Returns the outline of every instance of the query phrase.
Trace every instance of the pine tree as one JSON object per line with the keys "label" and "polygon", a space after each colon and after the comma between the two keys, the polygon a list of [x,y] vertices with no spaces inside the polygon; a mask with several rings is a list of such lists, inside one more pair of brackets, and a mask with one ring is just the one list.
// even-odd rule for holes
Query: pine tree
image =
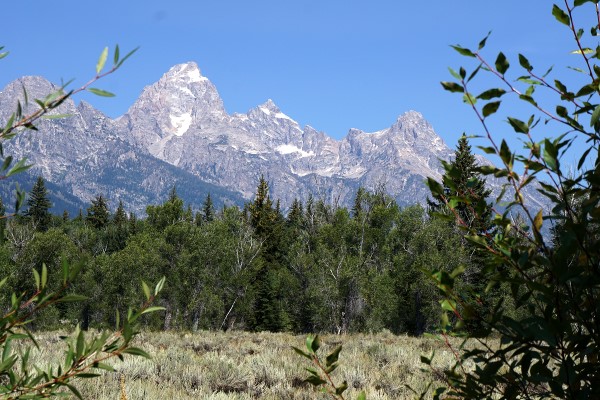
{"label": "pine tree", "polygon": [[49,199],[44,179],[40,175],[37,179],[30,193],[27,201],[28,209],[25,214],[28,217],[34,222],[37,230],[44,231],[48,229],[51,221],[51,215],[49,211],[52,205]]}
{"label": "pine tree", "polygon": [[124,206],[122,200],[120,200],[119,203],[118,207],[113,217],[113,223],[117,226],[122,226],[126,224],[128,220],[127,215],[124,209]]}
{"label": "pine tree", "polygon": [[285,313],[281,304],[282,290],[280,279],[282,269],[281,258],[281,223],[270,199],[268,184],[262,175],[258,185],[254,202],[249,205],[250,223],[254,229],[256,234],[264,243],[254,280],[254,290],[256,297],[254,307],[253,326],[256,331],[281,331],[284,327]]}
{"label": "pine tree", "polygon": [[288,225],[299,228],[303,226],[304,212],[302,203],[298,199],[294,199],[287,217]]}
{"label": "pine tree", "polygon": [[213,202],[210,193],[208,193],[203,205],[202,211],[203,215],[204,221],[208,222],[212,222],[213,221],[215,216],[215,212]]}
{"label": "pine tree", "polygon": [[250,222],[258,235],[264,238],[268,237],[272,231],[273,225],[276,219],[276,215],[273,209],[273,204],[269,194],[269,187],[267,181],[261,175],[254,202],[249,206],[250,216]]}
{"label": "pine tree", "polygon": [[105,227],[108,223],[110,219],[110,215],[106,199],[102,195],[98,195],[92,202],[91,206],[87,210],[86,221],[90,223],[94,227],[97,229],[101,229]]}
{"label": "pine tree", "polygon": [[[491,229],[492,224],[491,219],[492,209],[486,200],[492,192],[486,186],[486,182],[477,171],[478,165],[472,152],[467,137],[463,134],[458,143],[454,160],[450,163],[446,173],[442,179],[446,196],[457,196],[466,200],[457,204],[454,208],[456,215],[456,221],[459,226],[468,227],[482,236]],[[463,278],[463,282],[472,290],[468,291],[478,298],[476,302],[479,306],[477,311],[483,315],[490,312],[493,303],[499,295],[498,290],[488,293],[485,299],[479,296],[485,292],[488,280],[484,271],[484,267],[486,263],[486,257],[470,242],[463,240],[464,245],[471,255],[469,264]],[[432,201],[428,200],[431,210],[443,212],[446,204],[439,198]],[[466,328],[473,333],[482,327],[471,322]]]}
{"label": "pine tree", "polygon": [[131,212],[130,214],[128,224],[129,222],[129,234],[132,235],[136,233],[137,233],[138,229],[137,228],[137,217],[135,213]]}
{"label": "pine tree", "polygon": [[361,215],[363,211],[363,203],[365,196],[366,192],[364,188],[364,187],[361,186],[357,191],[354,201],[353,207],[352,210],[352,215],[355,220],[359,220],[361,219]]}
{"label": "pine tree", "polygon": [[[454,160],[450,164],[449,170],[453,177],[450,177],[448,172],[443,176],[442,181],[447,196],[459,196],[468,200],[464,202],[459,202],[455,209],[457,212],[457,218],[462,224],[473,228],[477,231],[483,233],[487,232],[490,228],[491,224],[490,220],[492,211],[491,207],[486,200],[492,192],[486,186],[486,182],[477,170],[478,166],[476,159],[471,150],[467,137],[464,133],[458,142]],[[444,204],[441,198],[432,199],[427,199],[431,211],[442,211],[444,208]]]}

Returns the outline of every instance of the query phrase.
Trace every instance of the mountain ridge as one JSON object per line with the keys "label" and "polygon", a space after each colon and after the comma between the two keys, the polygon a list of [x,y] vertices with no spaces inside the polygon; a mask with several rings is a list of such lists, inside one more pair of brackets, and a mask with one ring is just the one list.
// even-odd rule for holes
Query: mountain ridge
{"label": "mountain ridge", "polygon": [[[209,190],[220,191],[217,200],[226,203],[239,204],[251,199],[261,175],[268,179],[273,197],[288,205],[296,198],[305,199],[309,194],[317,195],[327,201],[349,205],[358,187],[373,189],[384,185],[401,205],[423,202],[429,193],[424,184],[426,177],[441,178],[442,170],[439,159],[449,160],[454,153],[418,111],[408,111],[400,115],[389,127],[370,133],[352,127],[344,138],[337,140],[306,124],[303,128],[269,99],[245,113],[227,114],[217,88],[203,75],[195,62],[174,65],[159,80],[143,89],[139,97],[122,116],[112,119],[85,102],[76,104],[69,98],[57,112],[73,114],[67,119],[39,122],[40,133],[27,132],[7,143],[8,154],[29,158],[35,165],[32,171],[84,201],[90,201],[95,192],[103,193],[115,203],[121,200],[134,211],[143,213],[143,207],[164,198],[171,187],[178,182],[187,188],[196,187],[199,192],[184,199],[198,209]],[[34,97],[42,97],[58,87],[41,77],[24,77],[11,83],[0,92],[0,118],[6,119],[22,96],[22,86]],[[499,192],[498,184],[492,182],[494,191]]]}

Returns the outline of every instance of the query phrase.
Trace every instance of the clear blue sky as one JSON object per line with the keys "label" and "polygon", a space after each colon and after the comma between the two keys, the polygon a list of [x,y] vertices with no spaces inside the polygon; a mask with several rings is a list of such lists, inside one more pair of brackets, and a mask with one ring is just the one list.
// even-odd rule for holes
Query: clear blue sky
{"label": "clear blue sky", "polygon": [[[336,138],[344,137],[351,127],[373,132],[390,126],[401,113],[412,109],[421,112],[451,147],[462,133],[480,133],[473,115],[457,96],[443,91],[438,81],[451,79],[447,66],[458,67],[468,61],[451,50],[450,43],[474,47],[489,30],[494,31],[488,43],[491,61],[501,48],[517,67],[516,54],[522,51],[541,70],[559,62],[572,60],[573,45],[564,26],[560,26],[551,15],[552,2],[515,0],[491,1],[312,0],[303,1],[245,0],[196,1],[188,0],[155,1],[107,0],[98,2],[61,0],[43,2],[23,0],[4,8],[2,43],[12,54],[0,62],[0,87],[23,75],[42,75],[54,82],[75,78],[77,84],[92,76],[98,55],[104,47],[119,44],[123,51],[140,45],[138,52],[118,73],[98,85],[117,94],[112,100],[85,95],[86,100],[113,118],[125,113],[146,85],[153,83],[174,64],[195,60],[204,74],[217,86],[228,112],[244,112],[270,98],[287,114],[302,125],[308,124]],[[498,134],[513,135],[503,124],[498,124]],[[570,74],[560,63],[555,67],[561,75]]]}

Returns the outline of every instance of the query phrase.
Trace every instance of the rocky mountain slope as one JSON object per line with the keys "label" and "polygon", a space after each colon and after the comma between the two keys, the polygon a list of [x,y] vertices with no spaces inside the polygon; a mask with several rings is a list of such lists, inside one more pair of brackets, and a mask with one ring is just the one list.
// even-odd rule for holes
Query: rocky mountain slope
{"label": "rocky mountain slope", "polygon": [[[174,184],[184,199],[197,209],[209,191],[218,202],[242,203],[252,198],[260,176],[264,175],[270,183],[273,197],[281,199],[284,208],[296,197],[304,199],[310,194],[338,204],[350,204],[357,188],[363,186],[369,189],[382,185],[403,205],[423,201],[429,193],[423,182],[427,176],[441,178],[439,159],[450,159],[453,153],[422,115],[414,111],[405,112],[388,128],[372,133],[351,129],[343,140],[336,140],[309,126],[302,127],[269,100],[244,114],[228,114],[214,85],[201,74],[197,65],[191,62],[174,66],[156,83],[147,87],[125,115],[114,121],[83,101],[77,106],[69,99],[59,112],[70,114],[69,118],[41,122],[39,132],[26,132],[6,144],[6,153],[27,158],[36,165],[30,173],[39,175],[85,203],[101,192],[114,203],[121,199],[131,211],[142,212],[145,205],[161,202]],[[24,86],[31,97],[42,97],[56,88],[42,77],[25,77],[8,85],[0,94],[0,118],[5,119],[12,112]]]}

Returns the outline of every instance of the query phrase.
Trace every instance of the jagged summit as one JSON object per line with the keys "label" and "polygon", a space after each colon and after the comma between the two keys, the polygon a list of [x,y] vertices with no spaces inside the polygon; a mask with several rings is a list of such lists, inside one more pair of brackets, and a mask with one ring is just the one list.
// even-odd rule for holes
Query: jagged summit
{"label": "jagged summit", "polygon": [[281,112],[281,111],[278,106],[274,103],[272,99],[268,99],[267,101],[260,105],[259,106],[260,109],[266,110],[270,112],[277,113]]}
{"label": "jagged summit", "polygon": [[[98,193],[112,194],[116,200],[123,199],[136,207],[147,204],[143,199],[156,198],[175,183],[174,176],[184,173],[187,187],[210,184],[226,192],[249,200],[253,195],[261,174],[269,180],[272,197],[281,199],[284,208],[295,198],[306,199],[309,194],[340,204],[350,204],[359,185],[371,190],[383,183],[402,205],[422,201],[429,194],[424,182],[427,176],[441,177],[440,159],[450,159],[453,153],[419,112],[409,111],[401,114],[390,127],[371,133],[351,128],[345,138],[336,140],[308,125],[301,127],[270,99],[243,114],[228,115],[215,86],[203,75],[195,61],[174,65],[156,82],[147,86],[125,115],[114,121],[83,101],[76,108],[70,99],[56,112],[73,114],[73,117],[53,123],[46,121],[40,125],[40,134],[32,132],[13,141],[13,154],[26,156],[37,165],[32,173],[40,174],[86,202]],[[43,97],[57,88],[42,77],[25,77],[8,85],[0,95],[0,115],[5,116],[14,111],[16,99],[22,97],[22,85],[26,86],[31,96]],[[194,199],[204,199],[203,194],[197,194]]]}
{"label": "jagged summit", "polygon": [[185,82],[189,83],[200,82],[205,82],[209,80],[202,75],[197,63],[190,61],[182,64],[178,64],[170,68],[168,72],[164,76],[171,79],[179,79]]}

